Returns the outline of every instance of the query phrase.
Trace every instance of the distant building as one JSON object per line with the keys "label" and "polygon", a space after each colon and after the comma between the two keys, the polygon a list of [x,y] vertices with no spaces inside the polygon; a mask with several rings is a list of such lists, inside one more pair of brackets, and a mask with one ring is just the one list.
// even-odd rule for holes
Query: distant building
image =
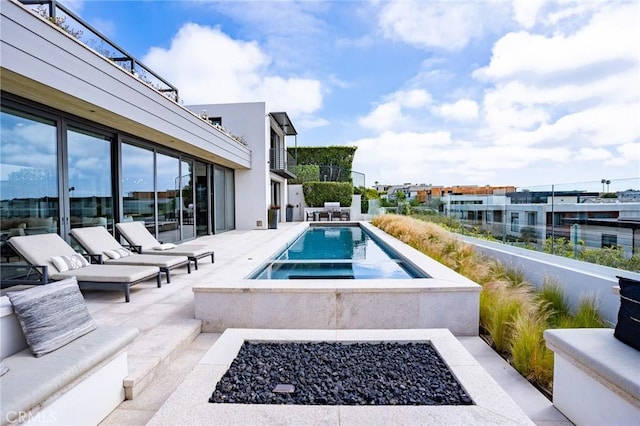
{"label": "distant building", "polygon": [[574,241],[582,241],[586,247],[597,248],[619,246],[629,255],[639,253],[640,246],[640,203],[634,195],[637,191],[623,191],[618,198],[599,198],[599,194],[575,191],[556,192],[552,193],[544,192],[514,192],[501,195],[448,195],[443,198],[445,214],[497,236],[502,236],[506,238],[521,239],[525,235],[534,242],[541,244],[548,238],[564,238]]}

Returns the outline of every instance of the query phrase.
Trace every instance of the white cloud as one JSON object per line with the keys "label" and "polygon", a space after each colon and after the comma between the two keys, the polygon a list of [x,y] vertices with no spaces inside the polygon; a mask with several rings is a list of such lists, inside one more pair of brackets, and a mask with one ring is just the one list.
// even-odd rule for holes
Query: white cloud
{"label": "white cloud", "polygon": [[579,150],[575,158],[576,161],[589,161],[593,160],[604,161],[609,159],[613,157],[613,156],[609,150],[602,148],[584,148]]}
{"label": "white cloud", "polygon": [[525,28],[528,29],[534,26],[536,22],[539,11],[543,5],[548,1],[546,0],[514,0],[513,5],[514,13],[516,21]]}
{"label": "white cloud", "polygon": [[477,143],[453,139],[448,131],[423,133],[407,132],[400,133],[385,132],[374,138],[367,138],[349,142],[348,145],[354,145],[358,147],[354,161],[354,170],[365,173],[367,181],[376,181],[388,183],[409,182],[454,182],[458,184],[475,184],[499,180],[498,184],[513,184],[513,181],[506,180],[504,176],[520,173],[523,168],[539,163],[551,168],[557,165],[570,163],[576,154],[567,147],[540,148],[515,146],[483,146]]}
{"label": "white cloud", "polygon": [[402,114],[400,105],[396,102],[388,102],[378,106],[366,116],[359,119],[359,124],[363,127],[379,131],[383,131],[394,127],[401,123],[404,120]]}
{"label": "white cloud", "polygon": [[[499,147],[518,147],[526,153],[546,147],[563,147],[572,153],[573,163],[565,163],[575,174],[578,168],[586,177],[595,165],[604,173],[610,167],[610,171],[640,174],[638,144],[640,137],[640,82],[639,76],[640,29],[637,16],[637,7],[628,3],[598,4],[602,6],[590,19],[584,19],[585,8],[570,8],[539,16],[540,21],[557,23],[558,28],[551,36],[524,32],[507,34],[494,45],[492,58],[488,66],[475,72],[473,76],[483,78],[488,84],[482,105],[482,116],[488,126],[477,134]],[[580,25],[567,20],[580,14]]]}
{"label": "white cloud", "polygon": [[640,168],[640,141],[635,143],[631,143],[623,144],[617,147],[617,149],[621,156],[625,157],[633,161],[637,161]]}
{"label": "white cloud", "polygon": [[594,15],[588,24],[575,33],[567,36],[558,31],[550,37],[526,32],[508,33],[494,45],[491,61],[488,66],[478,70],[473,74],[478,78],[497,80],[515,76],[522,78],[538,74],[546,75],[557,72],[570,71],[577,72],[591,65],[604,63],[610,61],[625,61],[638,64],[638,38],[639,34],[636,4],[623,4],[616,8],[606,9]]}
{"label": "white cloud", "polygon": [[403,114],[403,109],[413,109],[420,108],[427,105],[432,102],[431,96],[426,90],[416,89],[406,91],[402,90],[393,93],[384,97],[385,102],[377,106],[366,116],[359,119],[359,124],[363,127],[380,131],[384,131],[392,128],[396,128],[407,121],[407,117]]}
{"label": "white cloud", "polygon": [[480,35],[483,31],[482,12],[482,4],[473,2],[459,2],[453,3],[441,1],[431,2],[420,0],[385,1],[379,13],[379,25],[385,37],[424,48],[435,47],[451,50],[456,50],[464,47],[472,38]]}
{"label": "white cloud", "polygon": [[321,108],[323,99],[321,83],[317,80],[295,77],[284,77],[270,74],[268,68],[272,60],[256,42],[250,42],[233,39],[218,29],[189,23],[182,26],[171,42],[169,49],[153,47],[142,60],[145,64],[180,88],[180,95],[185,104],[267,101],[271,110],[284,110],[293,116],[312,113]]}
{"label": "white cloud", "polygon": [[447,119],[459,121],[468,121],[477,119],[479,114],[479,106],[475,101],[467,99],[463,99],[453,103],[443,104],[434,110],[435,113]]}

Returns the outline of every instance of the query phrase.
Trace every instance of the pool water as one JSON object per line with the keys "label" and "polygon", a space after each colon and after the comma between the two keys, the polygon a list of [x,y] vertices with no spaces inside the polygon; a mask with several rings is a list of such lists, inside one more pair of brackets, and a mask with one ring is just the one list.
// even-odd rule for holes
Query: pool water
{"label": "pool water", "polygon": [[382,278],[397,279],[426,278],[425,274],[405,262],[393,251],[376,240],[359,226],[312,226],[256,273],[250,279],[378,279]]}

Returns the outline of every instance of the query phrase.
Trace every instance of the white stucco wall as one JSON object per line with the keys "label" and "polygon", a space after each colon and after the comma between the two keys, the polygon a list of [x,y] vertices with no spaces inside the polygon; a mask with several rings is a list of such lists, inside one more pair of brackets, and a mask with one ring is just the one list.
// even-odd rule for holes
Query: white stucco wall
{"label": "white stucco wall", "polygon": [[[218,104],[203,104],[186,106],[193,112],[199,114],[206,109],[208,117],[222,117],[222,126],[234,134],[243,138],[247,143],[252,153],[251,169],[235,170],[235,195],[236,229],[267,229],[267,208],[270,203],[270,184],[271,174],[269,169],[270,128],[266,102],[252,102],[250,103]],[[283,182],[282,190],[286,192]],[[216,94],[212,94],[213,99]]]}

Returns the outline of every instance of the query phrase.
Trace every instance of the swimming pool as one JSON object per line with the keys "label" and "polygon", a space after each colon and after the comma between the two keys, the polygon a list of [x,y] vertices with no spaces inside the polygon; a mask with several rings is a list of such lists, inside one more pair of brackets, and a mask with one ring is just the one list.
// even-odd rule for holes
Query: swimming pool
{"label": "swimming pool", "polygon": [[349,226],[311,226],[295,240],[252,275],[249,279],[391,279],[427,278],[427,275],[404,260],[394,251],[358,225]]}

